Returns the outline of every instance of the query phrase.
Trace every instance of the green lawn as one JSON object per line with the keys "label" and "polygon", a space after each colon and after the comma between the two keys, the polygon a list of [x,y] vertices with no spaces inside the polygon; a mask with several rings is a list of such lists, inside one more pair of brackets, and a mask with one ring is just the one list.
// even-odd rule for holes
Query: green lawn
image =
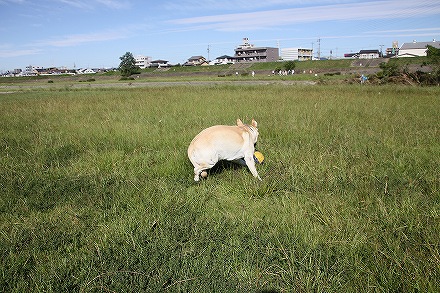
{"label": "green lawn", "polygon": [[[440,104],[438,87],[368,86],[269,86],[183,86],[144,88],[70,90],[66,88],[24,90],[0,96],[0,292],[440,292],[440,266]],[[246,168],[224,164],[212,171],[206,180],[196,184],[193,180],[193,169],[186,155],[187,145],[200,130],[214,124],[234,124],[237,117],[248,123],[253,117],[258,121],[260,137],[257,147],[265,156],[265,164],[257,166],[262,182],[255,179]]]}

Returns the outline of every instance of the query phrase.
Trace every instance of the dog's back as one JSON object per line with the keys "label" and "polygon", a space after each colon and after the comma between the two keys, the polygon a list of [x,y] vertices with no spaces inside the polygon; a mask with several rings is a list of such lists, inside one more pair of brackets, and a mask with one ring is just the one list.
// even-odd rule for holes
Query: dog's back
{"label": "dog's back", "polygon": [[[198,159],[204,160],[210,157],[214,160],[214,156],[217,160],[232,160],[236,159],[234,155],[239,155],[236,150],[241,150],[246,140],[246,135],[244,135],[243,130],[236,126],[217,125],[208,128],[199,133],[192,141],[188,149],[188,156],[193,163],[193,160],[199,161]],[[202,163],[201,161],[196,163]]]}
{"label": "dog's back", "polygon": [[202,131],[193,139],[188,148],[188,156],[192,164],[194,165],[195,181],[199,181],[199,175],[202,170],[210,169],[220,160],[227,160],[232,161],[240,158],[253,157],[254,145],[258,136],[257,124],[253,120],[253,126],[244,125],[238,118],[237,122],[237,126],[233,126],[219,125],[210,127]]}

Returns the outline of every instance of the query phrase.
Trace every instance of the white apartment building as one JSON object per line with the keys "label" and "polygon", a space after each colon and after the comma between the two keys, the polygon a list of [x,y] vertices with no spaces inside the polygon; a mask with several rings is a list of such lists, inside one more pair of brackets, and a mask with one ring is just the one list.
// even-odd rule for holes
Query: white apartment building
{"label": "white apartment building", "polygon": [[150,67],[150,66],[152,62],[152,57],[148,56],[138,55],[136,56],[135,57],[135,65],[143,69]]}
{"label": "white apartment building", "polygon": [[297,61],[312,60],[313,56],[313,51],[312,49],[300,48],[283,48],[282,47],[280,56],[283,61]]}
{"label": "white apartment building", "polygon": [[42,69],[44,68],[40,66],[36,66],[28,65],[30,66],[26,66],[25,71],[24,70],[23,75],[32,76],[32,75],[36,75],[38,74],[37,70]]}

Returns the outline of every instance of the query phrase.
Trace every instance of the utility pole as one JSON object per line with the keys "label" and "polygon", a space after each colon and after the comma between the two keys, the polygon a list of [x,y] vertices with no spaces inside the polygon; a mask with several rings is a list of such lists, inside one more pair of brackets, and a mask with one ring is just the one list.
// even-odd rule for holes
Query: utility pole
{"label": "utility pole", "polygon": [[383,46],[385,45],[379,45],[380,47],[380,57],[383,57]]}
{"label": "utility pole", "polygon": [[318,60],[322,59],[319,57],[321,57],[320,53],[321,55],[320,47],[320,43],[321,39],[319,37],[317,41],[318,43]]}
{"label": "utility pole", "polygon": [[207,48],[208,58],[208,64],[210,61],[210,47],[209,43]]}

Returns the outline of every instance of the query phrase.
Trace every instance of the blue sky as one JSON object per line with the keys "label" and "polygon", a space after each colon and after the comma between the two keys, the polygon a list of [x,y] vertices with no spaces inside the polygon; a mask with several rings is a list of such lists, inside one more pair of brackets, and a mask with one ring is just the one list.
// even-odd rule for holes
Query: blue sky
{"label": "blue sky", "polygon": [[174,64],[184,62],[193,55],[202,55],[208,58],[208,45],[210,60],[222,55],[233,55],[235,47],[246,37],[255,45],[285,48],[291,47],[318,48],[318,39],[320,39],[321,56],[341,57],[345,53],[356,52],[362,49],[377,49],[391,47],[393,41],[399,41],[399,46],[405,42],[440,40],[440,0],[387,0],[383,1],[327,0],[310,1],[302,0],[198,0],[144,0],[0,0],[0,72],[30,65],[47,67],[52,66],[74,68],[119,66],[119,58],[126,52],[150,56],[154,59],[165,59]]}

